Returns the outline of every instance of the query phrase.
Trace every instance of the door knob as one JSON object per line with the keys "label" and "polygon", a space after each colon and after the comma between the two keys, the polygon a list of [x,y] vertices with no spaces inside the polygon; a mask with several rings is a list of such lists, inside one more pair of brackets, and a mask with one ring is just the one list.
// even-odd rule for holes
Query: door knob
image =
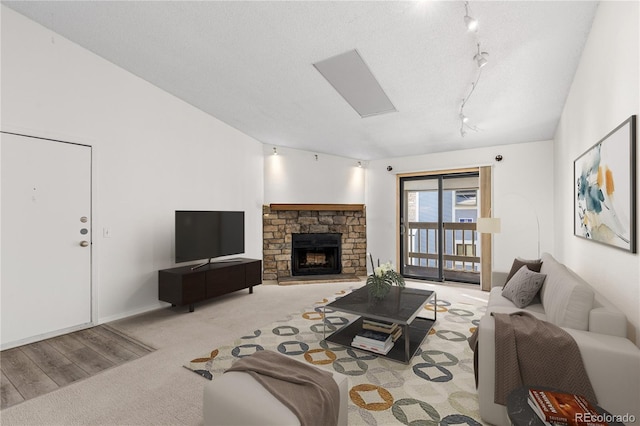
{"label": "door knob", "polygon": [[81,241],[80,244],[81,247],[87,247],[89,244],[89,242],[87,241]]}

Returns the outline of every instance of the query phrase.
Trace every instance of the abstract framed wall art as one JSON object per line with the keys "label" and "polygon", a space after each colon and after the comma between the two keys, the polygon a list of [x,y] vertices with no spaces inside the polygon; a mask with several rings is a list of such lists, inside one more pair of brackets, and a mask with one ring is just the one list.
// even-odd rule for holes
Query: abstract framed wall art
{"label": "abstract framed wall art", "polygon": [[637,249],[636,219],[636,117],[635,114],[626,120],[574,161],[574,235],[635,253]]}

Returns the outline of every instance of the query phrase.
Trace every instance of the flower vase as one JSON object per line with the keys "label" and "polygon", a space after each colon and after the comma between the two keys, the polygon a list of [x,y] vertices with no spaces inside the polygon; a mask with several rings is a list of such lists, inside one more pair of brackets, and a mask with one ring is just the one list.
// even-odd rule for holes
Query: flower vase
{"label": "flower vase", "polygon": [[366,286],[367,286],[370,298],[374,301],[379,301],[384,299],[390,292],[391,286],[384,282],[384,280],[374,275],[372,275],[367,278]]}
{"label": "flower vase", "polygon": [[394,270],[393,266],[390,261],[381,265],[378,260],[378,267],[374,267],[372,255],[370,255],[373,273],[367,277],[366,284],[371,299],[376,300],[382,300],[388,295],[393,285],[397,285],[399,287],[404,287],[405,285],[404,278]]}

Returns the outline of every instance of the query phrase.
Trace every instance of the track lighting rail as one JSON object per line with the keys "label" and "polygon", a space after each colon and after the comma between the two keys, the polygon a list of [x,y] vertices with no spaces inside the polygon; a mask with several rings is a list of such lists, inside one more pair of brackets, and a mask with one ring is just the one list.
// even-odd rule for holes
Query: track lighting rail
{"label": "track lighting rail", "polygon": [[[489,53],[485,51],[480,51],[480,43],[478,40],[477,45],[477,52],[473,57],[473,61],[477,63],[478,70],[476,78],[472,83],[467,95],[463,98],[460,107],[458,116],[460,120],[460,133],[463,138],[466,134],[466,130],[479,131],[480,129],[473,125],[469,124],[469,118],[465,113],[465,108],[476,88],[482,75],[483,68],[488,62]],[[470,31],[477,32],[478,26],[478,21],[470,15],[470,9],[469,2],[465,1],[465,11],[464,22],[469,32]]]}

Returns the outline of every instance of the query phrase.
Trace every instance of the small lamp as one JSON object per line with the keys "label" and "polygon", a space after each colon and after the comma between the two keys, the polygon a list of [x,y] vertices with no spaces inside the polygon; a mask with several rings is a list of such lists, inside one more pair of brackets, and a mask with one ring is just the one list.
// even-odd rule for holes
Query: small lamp
{"label": "small lamp", "polygon": [[479,233],[486,233],[491,234],[500,233],[501,229],[501,222],[500,218],[487,217],[487,218],[477,218],[476,231]]}

